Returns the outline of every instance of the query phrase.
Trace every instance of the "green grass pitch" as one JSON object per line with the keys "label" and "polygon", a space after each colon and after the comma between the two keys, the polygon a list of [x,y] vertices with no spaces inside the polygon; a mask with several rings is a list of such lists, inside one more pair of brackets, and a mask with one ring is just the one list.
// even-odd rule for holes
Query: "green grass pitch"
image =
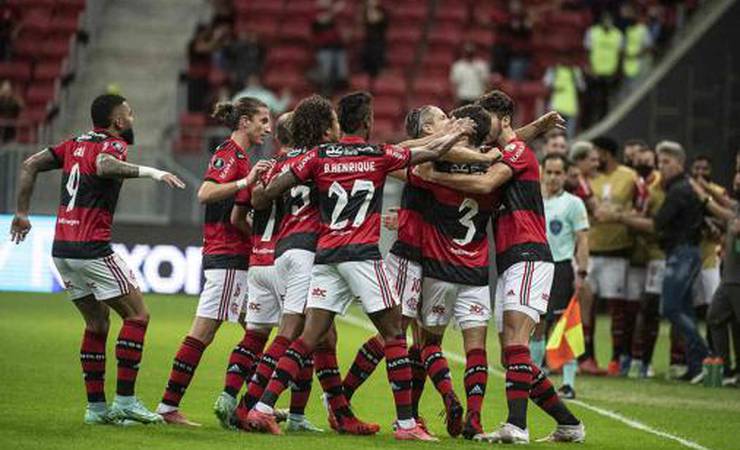
{"label": "green grass pitch", "polygon": [[[443,439],[437,444],[401,443],[392,438],[390,425],[394,417],[392,399],[383,368],[379,368],[355,396],[352,406],[360,417],[380,423],[383,431],[376,437],[337,436],[329,431],[320,435],[298,434],[274,437],[221,430],[212,413],[212,404],[222,387],[224,371],[229,352],[242,333],[237,325],[225,325],[205,354],[182,404],[183,413],[205,426],[198,429],[158,426],[120,428],[109,426],[86,426],[82,424],[85,400],[78,355],[83,322],[63,294],[53,295],[17,293],[1,293],[0,298],[0,400],[3,407],[0,416],[0,449],[39,448],[72,449],[103,448],[107,450],[135,448],[230,449],[273,448],[284,450],[329,447],[333,450],[368,448],[473,448],[486,445],[446,437],[442,420],[438,415],[442,407],[440,399],[429,382],[422,401],[422,410],[432,430]],[[592,408],[577,404],[570,406],[587,426],[587,442],[582,447],[605,449],[638,449],[690,448],[659,433],[684,438],[687,444],[713,449],[740,448],[740,390],[693,387],[663,380],[667,364],[667,337],[663,328],[656,353],[657,379],[644,381],[579,377],[577,383],[578,399]],[[147,295],[152,317],[136,393],[150,407],[155,408],[166,383],[173,356],[190,325],[196,303],[193,297]],[[488,431],[505,419],[505,396],[498,360],[499,352],[495,337],[491,332],[489,351],[490,366],[497,372],[490,375],[483,417],[484,425]],[[345,372],[359,346],[371,333],[355,321],[339,321],[339,352],[341,369]],[[114,341],[121,321],[113,317],[108,344],[107,391],[109,400],[113,398],[115,378]],[[532,439],[542,437],[552,429],[554,423],[530,402],[530,431]],[[316,380],[307,414],[311,420],[326,427],[325,414],[320,403],[320,386]],[[600,320],[598,331],[600,361],[607,361],[608,319]],[[462,346],[458,331],[450,329],[445,342],[445,350],[460,355]],[[462,398],[462,364],[453,360],[451,366],[458,395]],[[348,315],[362,319],[361,311],[353,307]],[[615,417],[611,413],[630,420],[632,427]],[[530,444],[535,447],[555,447],[549,444]],[[639,429],[645,425],[658,434]]]}

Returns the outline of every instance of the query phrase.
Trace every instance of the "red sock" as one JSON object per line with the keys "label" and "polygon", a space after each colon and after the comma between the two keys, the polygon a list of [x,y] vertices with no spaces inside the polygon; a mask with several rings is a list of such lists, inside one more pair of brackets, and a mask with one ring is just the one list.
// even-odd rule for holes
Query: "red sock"
{"label": "red sock", "polygon": [[640,310],[640,302],[636,301],[625,301],[624,312],[623,343],[623,355],[632,356],[632,348],[634,343],[638,318]]}
{"label": "red sock", "polygon": [[558,424],[565,425],[577,425],[579,422],[563,403],[557,394],[551,382],[539,368],[535,364],[531,364],[532,378],[530,397],[541,409],[556,420]]}
{"label": "red sock", "polygon": [[304,360],[304,365],[291,389],[290,414],[303,415],[310,396],[314,371],[314,366],[313,359],[309,357],[308,359]]}
{"label": "red sock", "polygon": [[619,361],[620,356],[625,353],[625,335],[627,302],[620,299],[611,299],[608,301],[611,315],[611,332],[613,352],[612,353],[612,361]]}
{"label": "red sock", "polygon": [[285,352],[278,362],[275,370],[260,400],[261,403],[274,407],[281,393],[288,387],[290,383],[295,383],[302,368],[303,361],[308,359],[311,353],[304,344],[301,338],[298,338]]}
{"label": "red sock", "polygon": [[107,334],[99,334],[85,329],[80,351],[80,359],[82,367],[87,397],[89,403],[105,403],[106,401],[104,386],[104,382],[106,359],[106,346]]}
{"label": "red sock", "polygon": [[123,321],[123,325],[118,336],[116,347],[116,356],[118,364],[117,394],[121,396],[134,396],[134,388],[142,356],[145,336],[148,323],[147,321],[127,319]]}
{"label": "red sock", "polygon": [[443,397],[453,392],[453,387],[451,381],[451,377],[448,363],[442,352],[442,350],[439,345],[434,344],[425,346],[422,351],[422,358],[428,375],[434,384],[436,389]]}
{"label": "red sock", "polygon": [[170,377],[164,394],[162,399],[162,403],[173,407],[178,407],[183,396],[192,379],[206,346],[202,341],[187,335],[181,345],[174,359]]}
{"label": "red sock", "polygon": [[507,422],[512,424],[524,430],[527,425],[527,403],[529,398],[532,380],[532,364],[528,347],[524,345],[511,345],[504,348],[504,355],[506,366],[506,395],[509,413]]}
{"label": "red sock", "polygon": [[323,390],[327,395],[327,400],[331,409],[337,417],[346,417],[350,415],[349,406],[348,401],[344,395],[340,373],[336,356],[336,349],[325,346],[316,349],[314,356],[314,360],[316,375],[321,385]]}
{"label": "red sock", "polygon": [[381,340],[377,336],[373,336],[360,347],[353,362],[342,383],[345,397],[349,402],[355,392],[365,381],[370,376],[384,356],[384,346]]}
{"label": "red sock", "polygon": [[258,359],[265,345],[268,336],[252,330],[247,330],[241,342],[236,345],[229,358],[225,379],[224,392],[236,398],[244,383],[252,371],[252,367]]}
{"label": "red sock", "polygon": [[415,418],[419,416],[418,408],[423,392],[427,375],[421,357],[421,348],[418,344],[414,344],[409,348],[408,352],[412,373],[412,411]]}
{"label": "red sock", "polygon": [[290,341],[285,336],[276,336],[260,360],[255,369],[254,375],[248,384],[246,393],[243,397],[239,407],[247,410],[251,410],[261,397],[271,378],[279,360],[283,356],[290,345]]}
{"label": "red sock", "polygon": [[485,349],[471,349],[466,355],[466,367],[464,379],[467,401],[467,410],[468,414],[476,414],[480,415],[485,394],[488,376],[487,354]]}
{"label": "red sock", "polygon": [[393,340],[386,341],[385,347],[386,363],[388,380],[392,388],[398,421],[414,418],[411,405],[411,385],[412,373],[409,361],[405,335],[402,335]]}

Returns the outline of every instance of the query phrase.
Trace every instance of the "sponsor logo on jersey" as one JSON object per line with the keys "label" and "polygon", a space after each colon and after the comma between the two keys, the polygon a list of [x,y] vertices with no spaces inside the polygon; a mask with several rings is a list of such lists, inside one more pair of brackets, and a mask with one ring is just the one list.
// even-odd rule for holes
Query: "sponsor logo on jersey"
{"label": "sponsor logo on jersey", "polygon": [[258,312],[262,311],[261,310],[261,305],[258,303],[253,302],[249,302],[248,305],[248,310]]}
{"label": "sponsor logo on jersey", "polygon": [[318,287],[316,287],[312,289],[311,294],[312,297],[318,297],[325,298],[327,293],[326,289],[322,289]]}
{"label": "sponsor logo on jersey", "polygon": [[239,297],[241,293],[241,285],[237,283],[235,291],[233,295],[235,297]]}
{"label": "sponsor logo on jersey", "polygon": [[508,291],[506,295],[510,297],[516,296],[516,294],[514,290],[512,289]]}
{"label": "sponsor logo on jersey", "polygon": [[470,305],[469,311],[471,314],[478,315],[483,315],[484,311],[484,307],[478,304],[472,304],[474,305]]}
{"label": "sponsor logo on jersey", "polygon": [[440,305],[434,305],[431,310],[432,314],[443,315],[445,314],[446,310],[446,309],[444,306]]}
{"label": "sponsor logo on jersey", "polygon": [[237,314],[239,313],[239,303],[237,302],[232,302],[230,306],[231,313],[236,315]]}

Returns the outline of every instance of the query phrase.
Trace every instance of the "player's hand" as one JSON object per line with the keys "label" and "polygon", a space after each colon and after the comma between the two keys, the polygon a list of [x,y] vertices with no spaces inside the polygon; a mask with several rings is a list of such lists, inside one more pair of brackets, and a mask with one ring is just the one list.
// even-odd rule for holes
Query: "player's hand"
{"label": "player's hand", "polygon": [[558,112],[554,111],[550,111],[537,119],[538,127],[542,132],[546,132],[555,129],[566,130],[566,123],[562,116]]}
{"label": "player's hand", "polygon": [[184,189],[186,185],[182,180],[175,175],[170,173],[165,173],[160,180],[172,188]]}
{"label": "player's hand", "polygon": [[608,222],[618,222],[618,213],[611,205],[605,204],[600,204],[596,209],[593,215],[597,222],[605,223]]}
{"label": "player's hand", "polygon": [[246,178],[248,186],[254,184],[262,175],[271,170],[274,165],[274,160],[261,160],[255,164]]}
{"label": "player's hand", "polygon": [[423,180],[429,182],[433,181],[433,175],[434,169],[432,163],[423,163],[425,164],[420,164],[414,167],[413,172],[414,174]]}
{"label": "player's hand", "polygon": [[486,146],[481,147],[481,151],[487,155],[490,158],[489,161],[492,164],[499,161],[503,156],[502,152],[496,147]]}
{"label": "player's hand", "polygon": [[702,179],[698,180],[692,177],[689,177],[689,182],[692,188],[699,198],[703,199],[709,196],[709,195],[706,189],[706,182]]}
{"label": "player's hand", "polygon": [[399,209],[398,207],[389,208],[389,213],[382,215],[382,220],[383,226],[387,229],[391,231],[397,231],[399,223],[398,213]]}
{"label": "player's hand", "polygon": [[464,118],[457,119],[452,122],[452,134],[459,134],[467,136],[471,135],[475,132],[476,126],[475,122],[471,119],[466,117]]}
{"label": "player's hand", "polygon": [[27,235],[30,231],[32,227],[29,218],[24,214],[16,214],[13,218],[10,231],[11,237],[11,241],[19,245],[25,239]]}

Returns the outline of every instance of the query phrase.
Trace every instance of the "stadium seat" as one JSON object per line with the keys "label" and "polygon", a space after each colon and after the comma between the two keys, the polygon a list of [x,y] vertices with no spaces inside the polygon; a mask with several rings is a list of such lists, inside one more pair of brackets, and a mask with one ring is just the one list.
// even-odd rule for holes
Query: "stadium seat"
{"label": "stadium seat", "polygon": [[312,53],[304,48],[299,46],[279,46],[269,50],[267,61],[267,66],[270,68],[278,67],[287,70],[302,70],[312,63],[313,57]]}
{"label": "stadium seat", "polygon": [[62,64],[59,62],[44,62],[36,65],[34,69],[33,75],[34,81],[51,81],[55,80],[61,76],[62,72]]}
{"label": "stadium seat", "polygon": [[271,70],[264,76],[264,84],[270,88],[278,92],[283,89],[288,88],[294,91],[303,90],[307,84],[306,78],[302,72],[281,70],[277,69],[278,70]]}
{"label": "stadium seat", "polygon": [[390,47],[386,56],[389,67],[406,68],[414,63],[416,51],[416,47],[409,45],[395,45]]}
{"label": "stadium seat", "polygon": [[370,90],[370,79],[369,75],[362,73],[358,74],[354,74],[350,76],[350,88],[353,90]]}
{"label": "stadium seat", "polygon": [[77,31],[79,27],[79,17],[67,17],[59,18],[55,17],[51,22],[48,31],[49,35],[54,36],[58,36],[67,37],[71,35]]}
{"label": "stadium seat", "polygon": [[0,62],[0,79],[10,79],[11,81],[25,83],[31,78],[31,64],[27,62]]}
{"label": "stadium seat", "polygon": [[416,5],[410,5],[400,4],[398,5],[394,5],[394,8],[389,11],[390,20],[394,25],[419,27],[427,18],[427,8]]}
{"label": "stadium seat", "polygon": [[259,37],[262,40],[266,42],[270,42],[274,40],[278,37],[278,21],[255,21],[252,17],[250,21],[237,20],[234,30],[237,35],[244,32],[251,31],[255,32]]}
{"label": "stadium seat", "polygon": [[462,47],[464,33],[462,28],[454,25],[445,25],[445,26],[433,29],[428,38],[430,44],[435,52],[441,48],[445,50],[452,49],[458,49]]}
{"label": "stadium seat", "polygon": [[401,75],[391,74],[384,74],[379,77],[376,80],[373,87],[374,93],[379,96],[390,95],[394,95],[398,96],[403,95],[406,91],[406,81]]}
{"label": "stadium seat", "polygon": [[216,87],[223,86],[229,82],[229,74],[221,69],[213,67],[209,70],[208,77],[208,81],[209,85]]}
{"label": "stadium seat", "polygon": [[398,128],[399,124],[398,120],[382,118],[378,118],[374,121],[373,128],[373,141],[383,143],[395,141],[395,137],[399,134]]}
{"label": "stadium seat", "polygon": [[391,47],[398,44],[415,45],[422,39],[422,30],[417,27],[391,27],[388,31],[386,37],[388,43]]}
{"label": "stadium seat", "polygon": [[31,85],[27,91],[25,98],[26,101],[29,106],[37,105],[35,106],[47,105],[53,98],[55,94],[55,87],[53,83],[36,83]]}
{"label": "stadium seat", "polygon": [[192,112],[183,112],[180,116],[180,126],[185,130],[201,129],[205,127],[207,123],[207,118],[204,113]]}
{"label": "stadium seat", "polygon": [[375,117],[395,120],[399,119],[402,112],[403,101],[397,96],[375,94],[374,103],[374,109]]}
{"label": "stadium seat", "polygon": [[304,19],[292,20],[281,25],[279,31],[279,36],[280,40],[290,42],[299,42],[304,44],[310,42],[312,35],[310,22]]}

